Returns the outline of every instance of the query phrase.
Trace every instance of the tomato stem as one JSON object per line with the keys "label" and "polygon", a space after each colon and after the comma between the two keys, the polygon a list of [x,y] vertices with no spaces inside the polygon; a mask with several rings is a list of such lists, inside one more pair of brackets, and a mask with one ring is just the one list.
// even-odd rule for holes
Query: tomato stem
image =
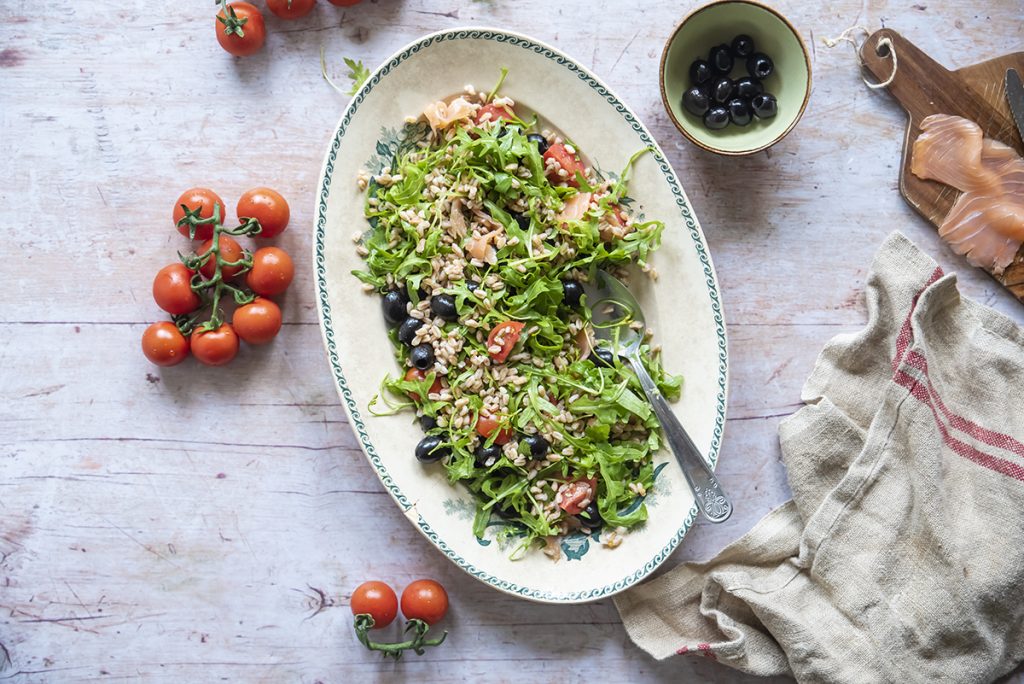
{"label": "tomato stem", "polygon": [[[243,274],[252,268],[253,258],[250,250],[244,250],[241,258],[228,262],[221,254],[221,235],[236,236],[257,235],[263,231],[261,225],[256,218],[249,218],[236,227],[228,228],[221,222],[221,205],[215,202],[212,216],[205,219],[199,218],[201,208],[191,209],[183,205],[186,213],[179,222],[179,226],[187,225],[190,238],[194,239],[199,225],[213,225],[213,232],[209,248],[201,254],[179,254],[179,258],[194,274],[190,283],[192,290],[200,296],[203,303],[197,311],[186,316],[174,318],[175,323],[183,334],[188,334],[195,329],[203,311],[209,309],[209,318],[198,327],[199,331],[216,330],[223,322],[223,313],[220,307],[221,297],[229,292],[237,305],[243,305],[255,300],[255,294],[246,288],[237,287],[225,281],[223,268],[236,268],[235,275]],[[207,279],[200,270],[212,260],[214,268],[212,275]]]}
{"label": "tomato stem", "polygon": [[406,650],[411,650],[418,655],[423,655],[426,647],[436,647],[445,641],[447,634],[445,630],[438,639],[425,639],[430,627],[427,623],[418,619],[412,619],[407,622],[404,632],[414,631],[413,637],[406,641],[391,643],[382,643],[369,640],[368,632],[375,627],[375,623],[372,616],[368,614],[359,614],[355,616],[354,623],[356,634],[359,641],[370,650],[382,652],[384,656],[399,659]]}

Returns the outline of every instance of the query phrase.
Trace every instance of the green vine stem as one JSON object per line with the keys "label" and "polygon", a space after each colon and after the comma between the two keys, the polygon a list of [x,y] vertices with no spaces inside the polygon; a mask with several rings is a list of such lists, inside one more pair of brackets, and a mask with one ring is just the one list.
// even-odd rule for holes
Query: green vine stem
{"label": "green vine stem", "polygon": [[404,633],[414,632],[412,638],[405,641],[393,643],[383,643],[375,642],[369,639],[368,632],[375,627],[375,622],[370,614],[357,614],[354,619],[354,624],[357,637],[360,642],[370,650],[382,652],[384,656],[399,659],[406,650],[411,650],[418,655],[424,655],[426,647],[436,647],[445,641],[448,632],[444,631],[438,639],[426,639],[429,628],[427,623],[418,619],[412,619],[407,622]]}
{"label": "green vine stem", "polygon": [[226,35],[230,35],[234,34],[240,37],[244,37],[244,26],[247,22],[249,18],[239,18],[236,13],[233,7],[228,6],[227,0],[215,0],[215,4],[219,5],[221,8],[217,18],[224,26],[224,31]]}
{"label": "green vine stem", "polygon": [[[201,306],[192,313],[171,317],[183,335],[189,335],[196,330],[200,332],[217,329],[224,321],[224,313],[220,306],[222,298],[229,294],[237,305],[242,306],[255,300],[255,294],[247,288],[237,286],[224,280],[223,269],[230,267],[240,267],[235,276],[243,274],[252,268],[252,253],[245,248],[240,259],[229,262],[222,257],[220,240],[221,236],[256,236],[263,230],[259,221],[250,217],[236,227],[228,228],[221,223],[221,205],[215,202],[212,216],[205,219],[199,217],[199,209],[191,209],[182,204],[184,215],[177,225],[187,227],[190,238],[194,239],[199,225],[212,225],[213,231],[210,247],[202,253],[183,254],[179,252],[179,258],[186,267],[193,272],[191,288],[200,297]],[[214,264],[214,273],[207,279],[199,270],[212,259]],[[203,323],[198,324],[208,310],[209,316]]]}

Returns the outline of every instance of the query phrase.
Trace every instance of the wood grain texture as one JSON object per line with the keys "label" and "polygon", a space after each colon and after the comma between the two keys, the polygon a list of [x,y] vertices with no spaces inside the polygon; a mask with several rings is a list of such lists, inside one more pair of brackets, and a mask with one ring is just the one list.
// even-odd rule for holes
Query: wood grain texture
{"label": "wood grain texture", "polygon": [[[803,32],[813,53],[815,82],[808,111],[795,131],[770,152],[729,160],[699,151],[680,137],[662,110],[657,83],[658,56],[676,21],[693,7],[670,2],[610,3],[599,13],[585,2],[370,0],[348,10],[321,3],[310,16],[289,24],[268,16],[269,38],[264,52],[239,62],[215,44],[212,3],[177,4],[172,11],[135,1],[9,0],[0,5],[0,153],[6,173],[0,192],[0,250],[6,266],[0,322],[0,682],[155,681],[340,682],[349,681],[591,681],[756,682],[699,657],[655,663],[628,642],[610,600],[571,608],[536,605],[508,597],[463,575],[402,518],[359,451],[331,384],[317,326],[309,255],[315,188],[324,148],[346,102],[320,80],[317,52],[324,44],[335,76],[343,79],[342,55],[375,64],[424,32],[472,23],[522,30],[577,56],[637,111],[670,156],[705,229],[722,285],[731,348],[730,410],[719,473],[738,508],[725,526],[697,525],[666,565],[710,557],[789,496],[775,436],[779,419],[799,408],[799,390],[825,340],[865,324],[863,286],[870,258],[888,232],[899,228],[949,270],[960,270],[963,292],[1024,322],[1024,309],[1000,287],[951,253],[899,197],[898,184],[904,113],[890,98],[863,88],[852,50],[825,50],[819,41],[857,23],[894,26],[941,63],[955,68],[1003,54],[1023,39],[1019,0],[971,4],[946,0],[903,2],[774,3]],[[245,352],[234,365],[211,372],[192,363],[162,371],[147,364],[137,349],[141,331],[160,315],[150,297],[151,276],[186,245],[169,224],[171,205],[182,188],[208,183],[232,205],[242,191],[262,182],[278,188],[292,203],[292,225],[278,242],[297,256],[297,280],[284,299],[285,327],[273,346]],[[351,634],[347,592],[371,576],[402,586],[416,576],[436,576],[452,589],[451,642],[426,656],[388,664],[362,649]]]}
{"label": "wood grain texture", "polygon": [[[886,90],[906,109],[908,118],[900,174],[900,191],[910,204],[938,229],[960,194],[956,189],[937,181],[921,179],[911,172],[911,150],[921,132],[920,123],[931,114],[948,114],[963,117],[977,123],[986,136],[1011,146],[1024,156],[1024,143],[1013,119],[1005,94],[1005,74],[1010,67],[1024,73],[1024,52],[1016,52],[951,71],[936,62],[909,39],[890,29],[881,29],[868,37],[859,51],[866,67],[879,81],[893,80]],[[989,274],[1024,303],[1024,245],[1013,260],[1000,275]],[[894,70],[890,49],[896,53],[898,67]]]}

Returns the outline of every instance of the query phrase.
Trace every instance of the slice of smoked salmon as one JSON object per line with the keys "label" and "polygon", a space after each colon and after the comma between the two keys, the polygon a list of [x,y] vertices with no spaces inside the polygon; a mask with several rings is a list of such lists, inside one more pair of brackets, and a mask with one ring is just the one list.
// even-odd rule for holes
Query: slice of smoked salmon
{"label": "slice of smoked salmon", "polygon": [[970,264],[988,269],[998,275],[1013,261],[1024,239],[1024,161],[1014,149],[994,140],[983,138],[981,129],[973,122],[963,118],[944,115],[932,115],[922,122],[922,133],[914,143],[911,171],[919,177],[938,181],[963,191],[939,227],[939,234],[958,254],[965,255]]}

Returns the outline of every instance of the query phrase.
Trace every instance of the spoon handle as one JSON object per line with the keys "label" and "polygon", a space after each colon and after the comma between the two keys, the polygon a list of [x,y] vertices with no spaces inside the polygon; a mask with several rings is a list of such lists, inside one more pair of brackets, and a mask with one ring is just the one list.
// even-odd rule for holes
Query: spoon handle
{"label": "spoon handle", "polygon": [[675,455],[703,513],[708,520],[714,523],[722,523],[730,517],[733,507],[720,485],[711,468],[678,420],[637,355],[628,355],[629,360],[649,401],[652,405],[665,434],[666,440]]}

